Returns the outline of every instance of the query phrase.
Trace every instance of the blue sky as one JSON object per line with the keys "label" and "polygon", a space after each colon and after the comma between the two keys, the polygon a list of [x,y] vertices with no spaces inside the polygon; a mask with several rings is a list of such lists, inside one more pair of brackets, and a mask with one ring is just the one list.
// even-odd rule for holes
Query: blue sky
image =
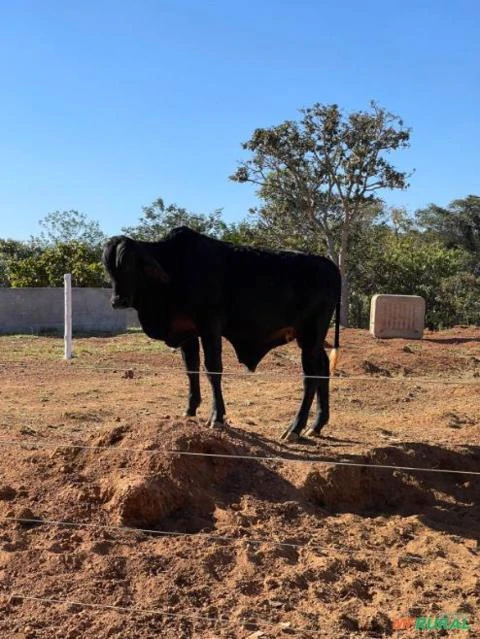
{"label": "blue sky", "polygon": [[480,2],[476,0],[403,0],[395,3],[375,1],[331,3],[320,0],[246,0],[242,2],[187,0],[88,0],[74,3],[69,0],[17,0],[0,3],[0,237],[26,239],[39,231],[38,220],[53,210],[78,209],[97,221],[108,236],[137,221],[143,207],[159,197],[202,214],[223,207],[226,221],[241,220],[256,202],[253,188],[227,180],[245,154],[240,147],[255,129],[299,117],[298,109],[317,102],[338,104],[347,111],[367,108],[371,98],[401,117],[412,130],[411,148],[394,157],[399,168],[416,170],[407,191],[386,193],[388,205],[403,205],[412,211],[433,201],[444,206],[452,199],[480,192]]}

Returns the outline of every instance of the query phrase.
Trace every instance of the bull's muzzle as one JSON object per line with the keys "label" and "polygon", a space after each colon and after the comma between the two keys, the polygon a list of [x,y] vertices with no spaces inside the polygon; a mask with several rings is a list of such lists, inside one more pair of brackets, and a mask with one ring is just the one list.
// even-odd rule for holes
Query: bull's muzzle
{"label": "bull's muzzle", "polygon": [[113,308],[116,309],[129,308],[127,307],[131,306],[130,300],[127,299],[118,295],[116,295],[111,298],[111,303]]}

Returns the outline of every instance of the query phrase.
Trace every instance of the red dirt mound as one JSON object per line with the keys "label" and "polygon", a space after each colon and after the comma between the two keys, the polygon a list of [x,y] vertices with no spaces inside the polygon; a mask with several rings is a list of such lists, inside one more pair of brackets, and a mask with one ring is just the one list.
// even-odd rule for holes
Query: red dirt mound
{"label": "red dirt mound", "polygon": [[[480,466],[480,453],[478,449],[472,450],[455,451],[427,444],[407,443],[397,447],[382,447],[370,450],[367,455],[353,456],[350,461],[330,466],[322,466],[309,471],[303,483],[304,492],[308,499],[333,513],[347,512],[373,516],[391,513],[420,514],[433,525],[440,520],[445,524],[456,519],[461,519],[465,533],[468,529],[473,536],[480,527],[480,514],[476,506],[480,503],[480,477],[443,471],[447,470],[478,473]],[[454,507],[454,515],[446,510],[448,506]]]}
{"label": "red dirt mound", "polygon": [[[144,528],[172,526],[176,524],[186,532],[194,532],[208,526],[216,503],[221,497],[226,479],[233,468],[230,460],[219,457],[202,455],[235,455],[235,448],[225,440],[200,427],[194,421],[186,425],[163,423],[154,437],[143,441],[149,455],[142,454],[142,463],[126,464],[127,469],[111,474],[102,481],[102,495],[113,522],[124,525]],[[133,445],[135,440],[133,433],[123,439],[121,447]],[[172,450],[183,452],[185,454],[171,454]]]}

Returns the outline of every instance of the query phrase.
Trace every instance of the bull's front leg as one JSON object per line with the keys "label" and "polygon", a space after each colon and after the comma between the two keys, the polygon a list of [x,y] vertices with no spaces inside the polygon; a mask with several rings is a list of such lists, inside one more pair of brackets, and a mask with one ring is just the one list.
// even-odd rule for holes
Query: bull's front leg
{"label": "bull's front leg", "polygon": [[184,364],[186,369],[189,382],[189,392],[187,408],[185,412],[185,416],[195,416],[198,408],[201,402],[200,381],[199,377],[200,361],[200,350],[198,337],[193,337],[181,345],[181,351]]}
{"label": "bull's front leg", "polygon": [[220,332],[209,331],[202,334],[201,338],[204,355],[204,360],[208,378],[212,389],[213,399],[212,410],[209,422],[210,427],[223,426],[225,418],[225,407],[221,387],[221,374],[223,370],[222,363],[222,344]]}

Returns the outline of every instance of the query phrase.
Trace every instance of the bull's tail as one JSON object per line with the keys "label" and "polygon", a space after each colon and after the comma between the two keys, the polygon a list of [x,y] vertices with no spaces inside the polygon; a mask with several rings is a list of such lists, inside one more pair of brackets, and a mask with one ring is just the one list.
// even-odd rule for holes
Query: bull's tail
{"label": "bull's tail", "polygon": [[330,376],[334,374],[338,359],[339,344],[340,324],[341,297],[340,291],[339,294],[336,306],[335,316],[335,328],[334,345],[333,349],[329,352],[329,372]]}

